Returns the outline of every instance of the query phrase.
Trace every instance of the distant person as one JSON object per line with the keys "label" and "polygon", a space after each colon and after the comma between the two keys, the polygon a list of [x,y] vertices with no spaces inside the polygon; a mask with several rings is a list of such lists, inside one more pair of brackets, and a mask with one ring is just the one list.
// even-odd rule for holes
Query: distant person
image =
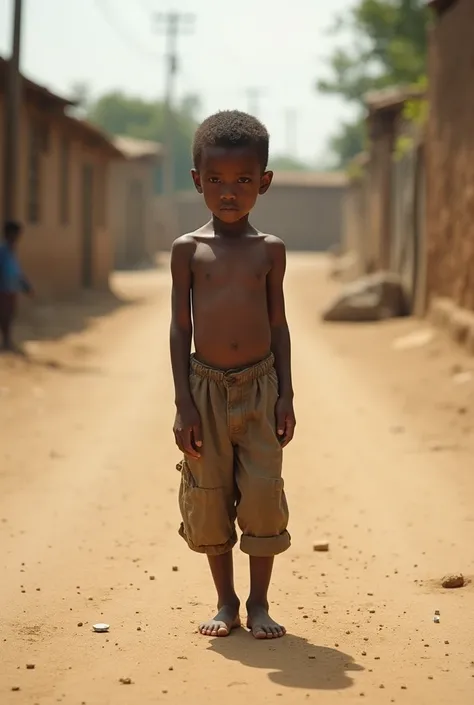
{"label": "distant person", "polygon": [[19,293],[33,294],[32,287],[22,271],[16,252],[18,243],[22,234],[22,225],[15,221],[5,221],[3,235],[3,241],[0,245],[0,329],[2,346],[5,351],[17,351],[12,339],[12,329],[17,310]]}
{"label": "distant person", "polygon": [[[282,479],[282,449],[292,440],[295,427],[290,357],[290,338],[285,312],[283,285],[286,263],[285,245],[279,238],[259,232],[249,222],[249,215],[259,197],[269,189],[273,174],[267,170],[269,138],[266,128],[255,118],[238,111],[222,111],[206,119],[196,132],[193,148],[193,182],[213,216],[209,223],[192,233],[181,236],[173,243],[171,259],[172,285],[172,316],[170,340],[177,412],[174,427],[175,440],[185,459],[177,466],[181,473],[179,500],[182,517],[180,533],[192,550],[207,555],[217,592],[217,615],[199,626],[201,635],[225,637],[240,624],[240,603],[234,587],[232,550],[237,541],[235,519],[242,531],[240,549],[250,557],[250,594],[246,604],[248,628],[256,639],[282,638],[286,630],[269,616],[268,592],[275,556],[289,549],[288,510]],[[194,354],[190,356],[194,324]]]}

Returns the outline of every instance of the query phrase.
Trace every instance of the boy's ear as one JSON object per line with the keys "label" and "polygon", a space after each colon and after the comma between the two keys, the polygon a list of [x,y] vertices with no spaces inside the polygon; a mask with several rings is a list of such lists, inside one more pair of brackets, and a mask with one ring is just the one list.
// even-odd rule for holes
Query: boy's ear
{"label": "boy's ear", "polygon": [[195,169],[191,169],[191,175],[196,189],[198,193],[202,194],[203,192],[201,184],[201,180],[199,172]]}
{"label": "boy's ear", "polygon": [[269,188],[272,182],[273,176],[273,172],[271,171],[265,171],[261,178],[259,193],[261,195],[265,194]]}

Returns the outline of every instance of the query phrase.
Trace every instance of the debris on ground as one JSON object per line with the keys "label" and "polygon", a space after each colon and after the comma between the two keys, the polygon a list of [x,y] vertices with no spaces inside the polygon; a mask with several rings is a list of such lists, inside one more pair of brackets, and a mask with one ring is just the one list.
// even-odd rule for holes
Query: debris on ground
{"label": "debris on ground", "polygon": [[34,664],[28,663],[30,664],[26,664],[26,669],[29,670],[34,670],[35,668],[35,664]]}
{"label": "debris on ground", "polygon": [[434,338],[434,331],[431,329],[424,329],[415,331],[407,335],[396,338],[393,342],[392,346],[394,350],[402,351],[427,346]]}
{"label": "debris on ground", "polygon": [[363,322],[376,321],[405,316],[409,313],[406,298],[400,278],[396,275],[388,272],[380,272],[363,277],[344,287],[342,291],[322,314],[322,319],[327,322]]}
{"label": "debris on ground", "polygon": [[462,588],[465,584],[465,580],[463,574],[451,574],[446,576],[442,580],[442,587],[447,589],[451,589]]}
{"label": "debris on ground", "polygon": [[131,679],[131,678],[126,677],[128,678],[120,678],[119,681],[122,685],[130,685],[133,683]]}
{"label": "debris on ground", "polygon": [[92,626],[94,632],[101,633],[108,632],[110,628],[110,625],[102,623],[99,623]]}
{"label": "debris on ground", "polygon": [[328,552],[329,550],[329,542],[325,541],[318,541],[313,544],[313,551],[318,552]]}

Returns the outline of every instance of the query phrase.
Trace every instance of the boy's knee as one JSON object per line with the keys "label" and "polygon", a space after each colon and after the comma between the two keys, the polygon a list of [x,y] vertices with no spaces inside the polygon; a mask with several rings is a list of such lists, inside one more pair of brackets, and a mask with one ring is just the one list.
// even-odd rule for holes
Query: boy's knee
{"label": "boy's knee", "polygon": [[241,498],[237,508],[237,514],[239,525],[243,533],[241,544],[241,550],[249,555],[262,556],[276,555],[287,550],[290,545],[290,537],[287,530],[289,516],[288,507],[284,490],[284,480],[279,478],[252,477],[241,490]]}

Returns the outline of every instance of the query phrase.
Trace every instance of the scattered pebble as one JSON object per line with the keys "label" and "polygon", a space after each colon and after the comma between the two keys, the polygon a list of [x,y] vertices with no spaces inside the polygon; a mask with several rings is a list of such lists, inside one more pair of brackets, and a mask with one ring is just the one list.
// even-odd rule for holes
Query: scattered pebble
{"label": "scattered pebble", "polygon": [[99,633],[109,632],[110,625],[102,623],[98,623],[98,624],[93,625],[93,631]]}
{"label": "scattered pebble", "polygon": [[318,541],[313,544],[313,551],[318,552],[328,552],[329,550],[329,543],[326,541]]}
{"label": "scattered pebble", "polygon": [[132,682],[131,678],[120,678],[119,681],[122,685],[131,685],[132,683]]}
{"label": "scattered pebble", "polygon": [[76,625],[79,627],[83,627],[83,622],[80,622]]}
{"label": "scattered pebble", "polygon": [[35,668],[35,664],[30,664],[32,663],[28,664],[27,663],[26,668],[28,670],[34,670]]}
{"label": "scattered pebble", "polygon": [[178,566],[173,566],[172,569],[173,572],[178,572],[179,570]]}
{"label": "scattered pebble", "polygon": [[18,692],[20,691],[20,687],[16,686],[14,686],[11,688],[12,692]]}
{"label": "scattered pebble", "polygon": [[463,574],[453,574],[447,575],[442,579],[442,587],[447,589],[451,589],[462,588],[465,584],[465,580]]}

